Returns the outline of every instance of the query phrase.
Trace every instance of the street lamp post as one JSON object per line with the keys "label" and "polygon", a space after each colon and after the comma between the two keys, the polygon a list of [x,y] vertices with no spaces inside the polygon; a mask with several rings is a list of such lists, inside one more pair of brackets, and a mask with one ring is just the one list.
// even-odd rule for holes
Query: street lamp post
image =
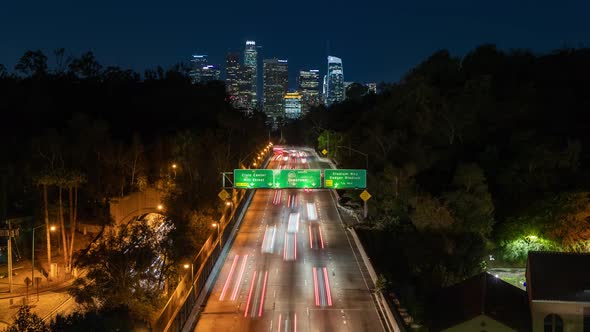
{"label": "street lamp post", "polygon": [[[32,230],[32,260],[31,265],[32,263],[31,276],[31,283],[35,282],[34,281],[34,268],[35,262],[34,258],[35,252],[34,246],[35,248],[35,229],[47,226],[45,225],[38,225],[40,226],[33,227]],[[55,231],[55,226],[50,226],[50,230],[51,232]],[[49,248],[50,246],[50,238],[49,236],[48,242]]]}
{"label": "street lamp post", "polygon": [[225,203],[225,204],[229,209],[230,217],[232,212],[233,212],[233,208],[234,204],[231,200],[227,200]]}
{"label": "street lamp post", "polygon": [[[191,273],[191,285],[195,284],[194,283],[194,270],[192,262],[190,265]],[[188,270],[189,266],[188,262],[187,264],[186,262],[183,266],[184,268]]]}
{"label": "street lamp post", "polygon": [[[368,154],[347,146],[338,146],[335,148],[342,148],[347,149],[356,153],[363,155],[365,158],[365,168],[368,173]],[[366,220],[368,213],[368,209],[367,202],[366,200],[362,200],[364,201],[363,212],[363,216]]]}
{"label": "street lamp post", "polygon": [[174,179],[176,178],[176,174],[177,164],[175,163],[174,162],[171,166],[173,170],[174,178]]}
{"label": "street lamp post", "polygon": [[221,250],[222,247],[222,240],[220,236],[220,225],[217,223],[212,223],[212,227],[216,228],[217,230],[217,236],[219,240],[219,244]]}

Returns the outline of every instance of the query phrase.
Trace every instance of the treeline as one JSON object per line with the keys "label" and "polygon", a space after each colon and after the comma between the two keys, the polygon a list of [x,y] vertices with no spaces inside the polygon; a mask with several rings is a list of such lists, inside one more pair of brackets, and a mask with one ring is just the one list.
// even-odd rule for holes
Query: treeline
{"label": "treeline", "polygon": [[[497,260],[522,263],[529,249],[590,250],[590,225],[587,220],[590,165],[590,93],[590,49],[566,49],[539,55],[524,50],[502,51],[491,45],[481,45],[460,59],[443,50],[435,53],[408,73],[399,83],[388,85],[381,94],[344,102],[325,110],[317,110],[284,131],[288,139],[308,143],[324,149],[344,167],[364,168],[368,154],[370,202],[369,227],[361,231],[375,261],[393,289],[418,316],[422,316],[425,300],[431,290],[460,281],[484,269],[491,262],[488,255],[495,255]],[[358,193],[345,193],[357,200]]]}

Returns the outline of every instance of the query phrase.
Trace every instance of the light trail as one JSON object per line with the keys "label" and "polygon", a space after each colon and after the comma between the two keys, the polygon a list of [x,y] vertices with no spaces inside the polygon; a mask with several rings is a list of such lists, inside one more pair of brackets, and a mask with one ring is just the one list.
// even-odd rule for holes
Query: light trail
{"label": "light trail", "polygon": [[297,211],[296,213],[290,213],[288,221],[287,233],[297,233],[299,229],[299,223],[300,215]]}
{"label": "light trail", "polygon": [[328,306],[332,306],[332,300],[330,286],[328,277],[327,268],[325,267],[323,267],[324,278],[324,282],[326,287],[326,294],[328,305]]}
{"label": "light trail", "polygon": [[321,248],[324,249],[324,242],[322,233],[321,226],[318,225],[318,229],[320,238]]}
{"label": "light trail", "polygon": [[233,301],[235,301],[237,297],[238,291],[240,287],[243,275],[245,270],[246,264],[249,255],[245,255],[242,259],[242,263],[239,274],[233,289],[231,299]]}
{"label": "light trail", "polygon": [[263,312],[265,296],[266,292],[266,288],[268,275],[268,271],[265,271],[265,273],[262,291],[260,305],[258,315],[258,317],[261,317]]}
{"label": "light trail", "polygon": [[275,238],[276,230],[276,226],[270,226],[270,228],[267,224],[266,227],[261,247],[261,253],[273,253],[274,249]]}
{"label": "light trail", "polygon": [[239,259],[239,255],[236,255],[231,266],[230,271],[227,278],[221,293],[219,300],[222,301],[224,300],[226,292],[232,279],[235,268]]}
{"label": "light trail", "polygon": [[295,233],[294,236],[294,260],[297,260],[297,233]]}
{"label": "light trail", "polygon": [[286,261],[287,259],[287,243],[288,239],[287,234],[285,231],[284,237],[284,241],[283,256],[283,260]]}
{"label": "light trail", "polygon": [[309,234],[309,238],[310,248],[313,249],[312,233],[311,225],[308,225]]}
{"label": "light trail", "polygon": [[316,306],[319,306],[320,304],[319,295],[319,291],[317,273],[317,268],[315,267],[313,267],[313,272],[314,290],[315,302]]}
{"label": "light trail", "polygon": [[317,212],[316,208],[315,203],[307,203],[306,206],[308,219],[309,221],[313,221],[317,220]]}
{"label": "light trail", "polygon": [[244,317],[247,317],[248,315],[248,311],[250,307],[250,304],[254,287],[255,280],[256,274],[257,271],[254,271],[252,279],[251,286],[249,292],[245,309],[244,313]]}

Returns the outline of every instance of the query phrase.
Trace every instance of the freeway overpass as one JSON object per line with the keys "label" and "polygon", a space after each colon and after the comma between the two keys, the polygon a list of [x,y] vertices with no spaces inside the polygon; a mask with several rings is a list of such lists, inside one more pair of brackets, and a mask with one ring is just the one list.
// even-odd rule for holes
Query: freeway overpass
{"label": "freeway overpass", "polygon": [[[353,248],[354,244],[340,219],[333,194],[331,190],[271,189],[259,189],[255,193],[238,233],[218,275],[207,302],[199,317],[195,331],[387,331],[371,292],[372,283],[361,271],[366,270],[360,257]],[[331,168],[328,164],[320,161],[312,150],[296,149],[297,158],[285,158],[274,156],[268,168]]]}

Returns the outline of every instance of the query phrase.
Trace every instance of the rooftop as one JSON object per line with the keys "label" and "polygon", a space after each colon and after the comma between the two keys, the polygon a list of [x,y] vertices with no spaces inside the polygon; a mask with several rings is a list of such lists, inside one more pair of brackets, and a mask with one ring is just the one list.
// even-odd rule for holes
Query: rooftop
{"label": "rooftop", "polygon": [[530,315],[527,296],[526,292],[496,277],[484,272],[452,286],[442,289],[433,299],[432,303],[431,326],[432,331],[440,331],[470,320],[483,314],[505,325],[518,331],[525,331],[530,330]]}
{"label": "rooftop", "polygon": [[573,302],[590,302],[590,254],[586,253],[575,253],[540,251],[534,251],[528,253],[527,272],[527,288],[530,294],[532,300],[566,301]]}

